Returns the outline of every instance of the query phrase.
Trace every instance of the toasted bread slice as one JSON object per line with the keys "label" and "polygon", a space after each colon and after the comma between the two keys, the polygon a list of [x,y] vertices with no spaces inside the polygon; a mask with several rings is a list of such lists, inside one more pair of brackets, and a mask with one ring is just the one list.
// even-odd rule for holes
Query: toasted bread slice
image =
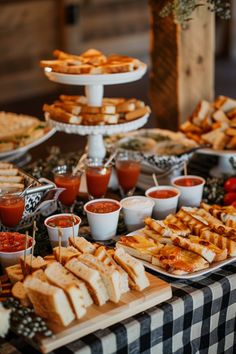
{"label": "toasted bread slice", "polygon": [[43,282],[48,282],[47,278],[44,271],[41,269],[39,269],[35,271],[32,274],[31,273],[32,277],[36,278]]}
{"label": "toasted bread slice", "polygon": [[144,221],[147,226],[155,231],[160,235],[166,237],[170,237],[172,234],[173,236],[173,231],[166,225],[165,225],[163,221],[155,220],[149,217],[146,217]]}
{"label": "toasted bread slice", "polygon": [[113,268],[115,267],[111,267],[105,264],[94,256],[90,254],[82,254],[79,258],[80,261],[92,268],[97,270],[101,276],[103,282],[107,290],[108,296],[111,301],[116,303],[120,301],[121,294],[120,283],[120,276],[119,271]]}
{"label": "toasted bread slice", "polygon": [[39,279],[31,276],[27,276],[24,282],[24,287],[31,302],[32,302],[35,312],[40,316],[47,319],[60,325],[65,326],[69,325],[75,318],[75,316],[70,305],[69,301],[66,296],[63,290],[59,288],[42,281]]}
{"label": "toasted bread slice", "polygon": [[151,262],[152,256],[158,253],[159,253],[160,248],[164,247],[161,243],[156,243],[152,240],[153,239],[149,240],[143,236],[136,235],[138,236],[132,235],[134,236],[125,236],[121,237],[119,241],[116,243],[116,247],[119,248],[123,248],[130,255],[148,262]]}
{"label": "toasted bread slice", "polygon": [[144,267],[142,263],[134,258],[128,254],[123,250],[123,249],[119,248],[115,250],[114,254],[114,258],[117,263],[128,273],[130,281],[130,287],[136,290],[141,291],[143,290],[150,285],[149,281],[146,275]]}
{"label": "toasted bread slice", "polygon": [[208,241],[212,243],[221,249],[227,249],[228,253],[228,255],[232,257],[236,256],[236,242],[226,237],[220,235],[209,230],[205,230],[201,232],[200,237],[203,239]]}
{"label": "toasted bread slice", "polygon": [[197,236],[190,235],[189,238],[191,242],[205,246],[210,249],[215,253],[215,256],[213,261],[216,262],[221,261],[226,259],[227,257],[228,252],[227,249],[221,249],[212,243],[208,241]]}
{"label": "toasted bread slice", "polygon": [[169,236],[168,237],[164,236],[162,236],[159,234],[154,230],[153,230],[147,226],[144,226],[146,227],[142,229],[142,231],[147,237],[152,239],[156,241],[157,243],[166,244],[172,244],[172,242]]}
{"label": "toasted bread slice", "polygon": [[57,247],[53,248],[53,253],[57,261],[58,261],[63,265],[72,258],[75,257],[77,257],[82,253],[77,250],[77,249],[72,246],[68,247],[60,247],[62,248]]}
{"label": "toasted bread slice", "polygon": [[[22,270],[23,274],[25,274],[26,275],[39,269],[45,269],[47,265],[47,263],[42,257],[38,256],[36,257],[30,254],[26,256],[26,261],[24,264],[24,256],[21,256],[20,259],[20,263]],[[32,261],[31,263],[31,258],[32,256]]]}
{"label": "toasted bread slice", "polygon": [[24,277],[20,263],[15,265],[10,266],[6,268],[5,269],[5,270],[10,281],[10,282],[14,284],[14,283],[18,282],[23,281]]}
{"label": "toasted bread slice", "polygon": [[81,124],[82,122],[82,118],[81,116],[73,115],[72,114],[67,112],[59,107],[53,106],[55,105],[50,105],[44,104],[43,109],[44,112],[48,112],[50,116],[51,119],[64,123],[75,124]]}
{"label": "toasted bread slice", "polygon": [[82,254],[79,258],[80,261],[89,267],[90,267],[98,271],[107,290],[108,295],[110,300],[115,303],[119,303],[121,295],[120,282],[120,273],[113,267],[111,267],[105,264],[94,256],[90,254]]}
{"label": "toasted bread slice", "polygon": [[[49,265],[45,271],[45,276],[47,280],[48,281],[56,286],[60,287],[61,288],[66,291],[67,286],[68,284],[72,284],[78,288],[80,293],[81,299],[83,299],[84,305],[86,308],[92,305],[93,301],[86,286],[85,282],[81,280],[77,277],[75,276],[69,271],[64,267],[57,262],[53,262],[55,263]],[[36,272],[32,274],[34,275]]]}
{"label": "toasted bread slice", "polygon": [[236,100],[234,99],[229,98],[225,96],[220,96],[215,100],[214,105],[215,107],[222,110],[223,112],[227,112],[232,110],[236,108]]}
{"label": "toasted bread slice", "polygon": [[190,213],[186,211],[186,208],[181,208],[176,215],[176,216],[182,220],[182,222],[186,224],[190,228],[192,233],[196,235],[198,235],[200,234],[202,230],[206,229],[209,226],[207,222],[194,217]]}
{"label": "toasted bread slice", "polygon": [[97,258],[105,264],[111,267],[112,267],[118,271],[120,275],[120,286],[121,294],[125,293],[129,291],[128,276],[128,274],[114,261],[112,257],[107,251],[104,246],[101,246],[97,248],[94,255]]}
{"label": "toasted bread slice", "polygon": [[11,292],[12,292],[12,296],[19,300],[22,306],[29,307],[31,306],[31,303],[29,297],[28,297],[23,284],[22,282],[18,281],[13,286]]}
{"label": "toasted bread slice", "polygon": [[179,219],[179,218],[172,214],[170,214],[165,218],[164,223],[178,235],[183,237],[188,236],[191,232],[190,228]]}
{"label": "toasted bread slice", "polygon": [[94,301],[97,305],[101,306],[106,303],[106,302],[109,298],[108,294],[100,275],[98,271],[89,267],[80,261],[76,258],[72,258],[71,260],[66,263],[65,267],[76,276],[85,281],[87,287]]}
{"label": "toasted bread slice", "polygon": [[54,262],[49,265],[45,271],[45,275],[50,283],[64,290],[68,297],[72,306],[77,319],[82,318],[86,313],[86,308],[83,293],[80,287],[76,285],[71,276],[74,277],[58,262]]}
{"label": "toasted bread slice", "polygon": [[169,272],[175,274],[180,274],[191,273],[197,271],[202,270],[209,267],[209,264],[204,258],[197,254],[174,245],[165,245],[160,251],[159,255],[154,256],[152,259],[152,264],[160,266],[160,264],[164,268]]}
{"label": "toasted bread slice", "polygon": [[196,208],[196,209],[195,213],[200,216],[204,218],[209,224],[210,228],[217,233],[222,235],[225,236],[229,237],[233,239],[236,238],[236,231],[234,228],[224,225],[220,220],[213,216],[208,212],[202,208]]}
{"label": "toasted bread slice", "polygon": [[171,236],[171,238],[173,242],[173,244],[180,247],[198,254],[204,258],[210,263],[215,259],[216,255],[216,253],[211,249],[206,246],[199,243],[193,243],[190,239],[179,236]]}
{"label": "toasted bread slice", "polygon": [[97,246],[88,241],[83,237],[74,237],[76,238],[70,237],[69,240],[69,244],[73,246],[75,248],[80,252],[83,253],[88,253],[93,254],[95,251]]}

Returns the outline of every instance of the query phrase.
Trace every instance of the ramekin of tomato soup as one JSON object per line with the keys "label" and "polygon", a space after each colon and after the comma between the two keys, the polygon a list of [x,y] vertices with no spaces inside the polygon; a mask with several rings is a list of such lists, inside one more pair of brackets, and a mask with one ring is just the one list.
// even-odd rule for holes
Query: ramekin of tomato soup
{"label": "ramekin of tomato soup", "polygon": [[185,175],[187,176],[182,176],[174,178],[171,183],[174,187],[178,188],[181,194],[179,200],[179,207],[185,206],[198,207],[200,204],[202,198],[204,183],[205,185],[205,180],[201,177],[193,175]]}
{"label": "ramekin of tomato soup", "polygon": [[[0,262],[3,267],[5,267],[16,264],[19,262],[19,258],[24,255],[24,252],[26,244],[26,235],[16,232],[0,232]],[[30,254],[32,247],[32,237],[28,236],[27,241],[26,254]]]}
{"label": "ramekin of tomato soup", "polygon": [[84,209],[87,215],[88,221],[90,228],[92,237],[96,240],[104,241],[112,238],[116,233],[121,205],[118,201],[111,199],[104,198],[102,199],[96,199],[89,202],[85,204]]}
{"label": "ramekin of tomato soup", "polygon": [[180,193],[178,189],[171,186],[165,185],[167,186],[158,186],[149,188],[145,193],[146,197],[152,198],[153,199],[155,203],[153,211],[153,217],[159,220],[163,219],[168,215],[176,212],[179,197]]}
{"label": "ramekin of tomato soup", "polygon": [[59,242],[59,237],[61,237],[61,243],[64,248],[64,246],[68,246],[69,242],[69,237],[76,237],[78,236],[79,226],[81,222],[81,220],[78,216],[74,214],[64,213],[65,214],[61,214],[53,215],[47,218],[44,222],[44,223],[47,228],[48,233],[50,241],[53,247],[54,247],[58,246]]}

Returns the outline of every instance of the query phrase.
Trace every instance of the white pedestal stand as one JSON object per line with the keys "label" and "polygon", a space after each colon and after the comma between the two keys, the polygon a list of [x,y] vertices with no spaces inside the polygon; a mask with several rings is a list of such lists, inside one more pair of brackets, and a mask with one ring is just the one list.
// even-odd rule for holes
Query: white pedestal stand
{"label": "white pedestal stand", "polygon": [[[87,98],[88,105],[100,107],[102,103],[104,89],[103,85],[111,85],[132,82],[140,79],[145,73],[147,68],[143,62],[139,69],[131,72],[124,73],[97,75],[83,75],[63,74],[52,72],[49,68],[45,68],[45,74],[48,78],[50,80],[54,82],[70,85],[81,85],[85,86],[85,94]],[[90,126],[74,125],[62,123],[52,120],[47,113],[46,117],[50,125],[61,131],[68,133],[73,133],[81,135],[88,135],[88,156],[94,158],[104,158],[106,151],[103,140],[103,135],[110,135],[119,133],[123,133],[137,129],[143,126],[147,122],[149,114],[130,122],[120,124],[97,126]]]}

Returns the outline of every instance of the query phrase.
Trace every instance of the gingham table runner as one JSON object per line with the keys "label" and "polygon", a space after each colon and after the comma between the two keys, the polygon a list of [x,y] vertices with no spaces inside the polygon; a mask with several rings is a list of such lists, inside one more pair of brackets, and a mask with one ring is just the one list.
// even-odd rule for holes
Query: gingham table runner
{"label": "gingham table runner", "polygon": [[[236,262],[205,276],[196,278],[192,280],[174,280],[170,278],[161,277],[172,284],[173,297],[169,300],[148,310],[107,328],[95,332],[56,350],[52,353],[63,354],[111,354],[115,353],[122,354],[150,353],[157,354],[161,353],[168,354],[189,354],[198,353],[223,354],[236,353]],[[34,349],[25,344],[20,338],[13,337],[7,340],[0,340],[0,354],[37,353]]]}

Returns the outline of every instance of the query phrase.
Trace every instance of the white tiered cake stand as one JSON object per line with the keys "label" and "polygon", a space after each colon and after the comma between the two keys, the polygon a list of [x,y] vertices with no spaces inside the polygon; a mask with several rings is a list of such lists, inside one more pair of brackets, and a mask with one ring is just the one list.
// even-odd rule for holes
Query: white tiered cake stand
{"label": "white tiered cake stand", "polygon": [[[111,85],[132,82],[140,79],[145,74],[147,67],[143,62],[140,67],[134,71],[125,73],[94,75],[89,75],[85,74],[81,75],[55,73],[49,68],[45,68],[45,74],[48,78],[50,80],[54,82],[70,85],[76,85],[85,86],[85,94],[87,98],[88,105],[98,107],[102,105],[103,93],[104,85]],[[50,115],[46,113],[45,116],[51,126],[56,128],[58,131],[62,131],[71,134],[88,135],[88,155],[93,158],[104,158],[106,151],[103,140],[103,135],[110,135],[119,133],[123,133],[137,129],[143,126],[148,121],[149,113],[140,118],[127,122],[118,124],[89,126],[81,125],[75,125],[63,123],[50,119]]]}

